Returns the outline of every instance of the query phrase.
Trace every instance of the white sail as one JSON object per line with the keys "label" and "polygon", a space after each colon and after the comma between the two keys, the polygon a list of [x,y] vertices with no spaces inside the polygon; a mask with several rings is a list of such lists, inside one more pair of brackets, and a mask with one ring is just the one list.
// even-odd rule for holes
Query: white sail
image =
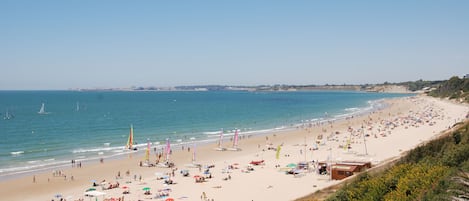
{"label": "white sail", "polygon": [[238,142],[239,138],[238,129],[236,129],[235,132],[233,142],[233,147],[229,148],[227,148],[227,150],[232,151],[239,151],[242,149],[238,148]]}
{"label": "white sail", "polygon": [[222,147],[223,139],[223,129],[221,129],[221,130],[218,143],[218,147],[215,148],[215,150],[220,151],[224,151],[227,149]]}
{"label": "white sail", "polygon": [[9,120],[13,118],[14,116],[10,114],[8,110],[6,110],[6,112],[4,116],[4,120]]}
{"label": "white sail", "polygon": [[39,111],[38,110],[38,114],[47,114],[49,113],[45,111],[45,105],[43,102],[42,105]]}

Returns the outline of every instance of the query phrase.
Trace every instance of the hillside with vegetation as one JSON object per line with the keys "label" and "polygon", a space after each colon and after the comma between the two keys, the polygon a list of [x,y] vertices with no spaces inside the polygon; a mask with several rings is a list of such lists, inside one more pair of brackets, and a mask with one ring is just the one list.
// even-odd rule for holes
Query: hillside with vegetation
{"label": "hillside with vegetation", "polygon": [[[460,123],[452,131],[437,139],[433,140],[410,151],[394,165],[383,171],[371,174],[366,172],[359,175],[350,182],[345,184],[333,194],[329,196],[326,200],[331,201],[354,200],[360,201],[373,200],[387,200],[391,201],[398,200],[469,200],[469,122],[464,123]],[[312,195],[299,200],[306,201],[316,200],[318,196]]]}
{"label": "hillside with vegetation", "polygon": [[436,87],[440,84],[444,82],[445,81],[432,81],[416,80],[418,81],[413,81],[398,83],[395,85],[405,86],[410,91],[417,91],[422,90],[426,88],[431,88]]}
{"label": "hillside with vegetation", "polygon": [[439,84],[439,85],[436,89],[429,92],[428,95],[435,97],[440,97],[445,98],[454,99],[458,100],[462,102],[469,102],[469,78],[460,78],[455,76],[455,77],[450,78],[450,79]]}

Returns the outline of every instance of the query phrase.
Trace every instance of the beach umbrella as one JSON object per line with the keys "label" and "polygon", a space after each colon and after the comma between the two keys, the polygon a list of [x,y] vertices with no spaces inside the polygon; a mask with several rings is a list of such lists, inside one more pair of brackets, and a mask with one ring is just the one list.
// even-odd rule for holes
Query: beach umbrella
{"label": "beach umbrella", "polygon": [[124,189],[128,189],[130,187],[126,186],[123,186],[120,188]]}
{"label": "beach umbrella", "polygon": [[196,175],[192,177],[197,178],[202,177],[199,175]]}
{"label": "beach umbrella", "polygon": [[85,192],[94,191],[97,189],[95,188],[90,188],[85,191]]}
{"label": "beach umbrella", "polygon": [[141,190],[148,191],[151,189],[149,187],[145,187]]}
{"label": "beach umbrella", "polygon": [[174,201],[174,199],[172,198],[168,198],[164,201]]}
{"label": "beach umbrella", "polygon": [[293,168],[297,167],[297,165],[293,163],[288,164],[286,167]]}
{"label": "beach umbrella", "polygon": [[54,196],[54,197],[59,198],[63,197],[62,196],[61,194],[57,194],[55,195]]}

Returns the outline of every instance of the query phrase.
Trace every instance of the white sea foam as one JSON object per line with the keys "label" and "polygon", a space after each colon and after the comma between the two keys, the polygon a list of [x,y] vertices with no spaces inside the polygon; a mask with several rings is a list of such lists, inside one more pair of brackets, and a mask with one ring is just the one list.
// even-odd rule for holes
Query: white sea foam
{"label": "white sea foam", "polygon": [[11,155],[15,156],[19,155],[24,154],[24,151],[16,151],[14,152],[10,152]]}
{"label": "white sea foam", "polygon": [[121,146],[117,147],[102,147],[98,148],[82,149],[77,149],[72,151],[72,153],[76,154],[79,153],[97,152],[110,151],[111,151],[119,149],[123,149],[124,147],[125,146]]}
{"label": "white sea foam", "polygon": [[213,131],[207,132],[203,132],[203,134],[208,135],[219,135],[221,131],[220,130],[218,131]]}
{"label": "white sea foam", "polygon": [[45,170],[54,167],[60,167],[68,163],[68,161],[63,161],[47,160],[47,159],[43,161],[36,161],[38,160],[33,161],[29,161],[26,163],[30,165],[14,166],[7,167],[0,169],[0,173],[2,173],[0,176],[4,176],[13,175],[31,172]]}
{"label": "white sea foam", "polygon": [[360,108],[354,107],[350,108],[346,108],[345,111],[350,112],[354,112],[360,110]]}

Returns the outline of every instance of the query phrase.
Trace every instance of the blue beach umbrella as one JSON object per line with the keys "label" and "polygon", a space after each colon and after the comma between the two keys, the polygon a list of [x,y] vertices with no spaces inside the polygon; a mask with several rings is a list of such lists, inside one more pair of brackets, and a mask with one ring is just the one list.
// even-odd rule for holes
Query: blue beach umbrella
{"label": "blue beach umbrella", "polygon": [[297,167],[297,165],[293,163],[288,164],[286,167],[293,168]]}

